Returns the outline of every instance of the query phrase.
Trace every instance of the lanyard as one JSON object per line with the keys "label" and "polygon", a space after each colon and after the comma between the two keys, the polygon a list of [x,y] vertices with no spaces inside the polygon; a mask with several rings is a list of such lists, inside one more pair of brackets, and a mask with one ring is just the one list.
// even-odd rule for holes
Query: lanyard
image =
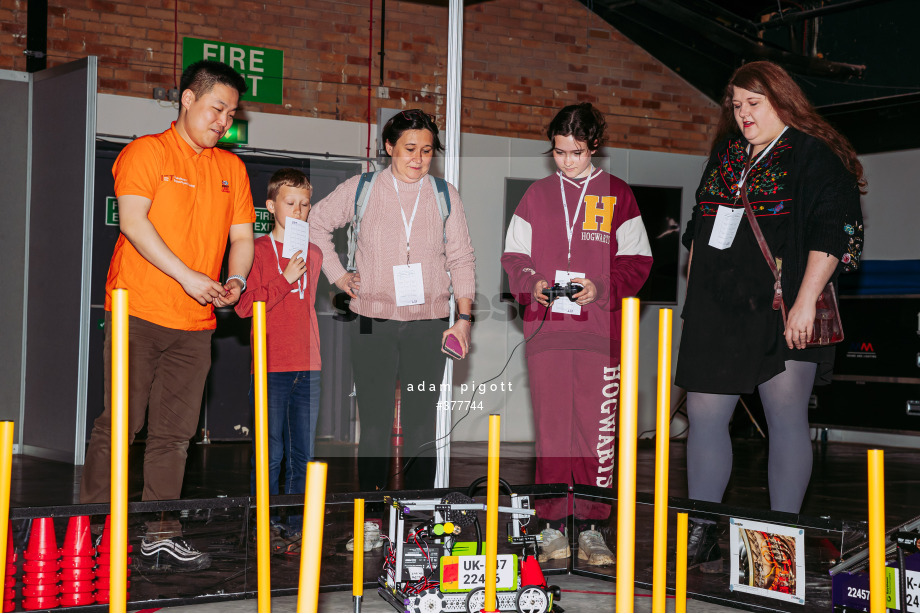
{"label": "lanyard", "polygon": [[[753,169],[775,145],[788,128],[788,126],[785,126],[781,133],[766,147],[751,165],[742,170],[740,177],[737,183],[737,187],[735,194],[736,199],[740,196],[740,192],[746,180]],[[747,148],[750,149],[750,144]]]}
{"label": "lanyard", "polygon": [[407,267],[409,264],[409,251],[410,253],[409,241],[420,198],[422,186],[420,184],[410,219],[407,222],[405,213],[402,209],[399,199],[399,192],[398,183],[395,177],[392,177],[393,182],[397,195],[397,201],[400,206],[400,210],[406,235],[406,239]]}
{"label": "lanyard", "polygon": [[[291,293],[298,292],[301,300],[303,299],[306,286],[305,278],[306,274],[305,272],[297,281],[297,288],[291,290]],[[270,238],[276,258],[276,261],[279,274],[283,274],[280,264],[280,259],[277,251],[277,247],[274,239],[271,233],[268,234]],[[303,253],[300,257],[303,257],[306,263],[306,257]]]}
{"label": "lanyard", "polygon": [[571,223],[569,221],[569,213],[563,180],[563,175],[562,171],[557,171],[560,181],[560,188],[562,201],[564,209],[568,244],[567,263],[567,270],[570,270],[571,252],[571,244],[575,226],[580,213],[581,208],[590,180],[599,175],[601,171],[598,168],[597,172],[592,165],[588,175],[585,179],[574,216]]}

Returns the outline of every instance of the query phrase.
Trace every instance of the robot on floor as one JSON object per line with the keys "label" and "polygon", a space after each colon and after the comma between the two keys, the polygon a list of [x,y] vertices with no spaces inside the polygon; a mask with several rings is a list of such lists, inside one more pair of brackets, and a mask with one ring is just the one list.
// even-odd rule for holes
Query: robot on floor
{"label": "robot on floor", "polygon": [[[378,594],[401,612],[480,612],[485,606],[485,560],[482,533],[477,514],[487,507],[471,498],[487,478],[480,478],[472,483],[466,494],[453,491],[441,499],[388,499],[389,523],[383,572],[378,579]],[[499,506],[499,513],[510,514],[507,541],[521,548],[521,554],[501,554],[497,556],[496,604],[498,611],[532,613],[562,611],[557,604],[561,591],[557,586],[548,585],[536,556],[541,537],[535,526],[532,533],[526,529],[535,516],[528,497],[515,494],[503,479],[500,485],[511,498],[511,507]],[[460,541],[470,530],[475,531],[475,541]]]}

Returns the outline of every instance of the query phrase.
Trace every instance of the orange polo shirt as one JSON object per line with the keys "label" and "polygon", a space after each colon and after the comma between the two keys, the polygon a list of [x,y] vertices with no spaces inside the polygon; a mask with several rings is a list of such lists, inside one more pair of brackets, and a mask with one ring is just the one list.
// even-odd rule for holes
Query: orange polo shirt
{"label": "orange polo shirt", "polygon": [[[217,148],[205,149],[199,155],[179,136],[174,124],[162,134],[142,136],[126,146],[113,165],[116,197],[131,195],[145,197],[152,201],[148,218],[170,250],[190,268],[203,273],[218,282],[231,225],[255,222],[255,216],[249,180],[244,164],[235,154]],[[116,244],[106,280],[105,310],[110,311],[112,289],[126,287],[129,291],[129,314],[168,328],[191,331],[215,329],[216,321],[211,304],[202,305],[185,293],[180,284],[147,261],[122,234]]]}

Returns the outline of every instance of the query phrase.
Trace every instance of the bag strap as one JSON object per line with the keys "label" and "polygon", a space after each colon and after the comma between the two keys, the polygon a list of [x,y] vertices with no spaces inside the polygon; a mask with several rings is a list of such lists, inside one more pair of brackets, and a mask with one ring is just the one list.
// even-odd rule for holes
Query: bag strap
{"label": "bag strap", "polygon": [[[761,251],[765,258],[770,268],[774,278],[774,294],[772,306],[774,310],[781,310],[784,324],[785,325],[786,320],[786,311],[782,294],[781,278],[782,272],[771,252],[766,241],[746,194],[746,188],[743,184],[739,188],[746,215]],[[749,159],[745,166],[745,178],[750,171],[751,160]]]}
{"label": "bag strap", "polygon": [[443,231],[443,240],[445,244],[447,243],[446,230],[446,223],[451,211],[451,205],[447,181],[442,178],[429,175],[430,182],[435,193],[442,221]]}
{"label": "bag strap", "polygon": [[356,271],[355,260],[358,234],[359,234],[361,220],[367,207],[373,185],[377,178],[378,171],[365,172],[361,175],[355,195],[353,220],[347,231],[348,237],[348,250],[347,269],[350,273]]}
{"label": "bag strap", "polygon": [[[378,171],[362,173],[356,190],[354,206],[354,216],[351,224],[348,229],[348,249],[347,270],[351,272],[357,271],[355,260],[358,236],[362,218],[367,208],[374,183],[379,173]],[[446,223],[451,211],[451,205],[447,181],[442,178],[429,175],[430,182],[435,193],[439,211],[442,221],[444,243],[447,244]]]}

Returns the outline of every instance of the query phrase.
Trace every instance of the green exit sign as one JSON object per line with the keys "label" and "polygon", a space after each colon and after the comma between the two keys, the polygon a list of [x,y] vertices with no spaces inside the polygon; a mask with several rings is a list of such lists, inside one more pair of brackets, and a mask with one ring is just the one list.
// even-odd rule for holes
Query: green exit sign
{"label": "green exit sign", "polygon": [[116,197],[106,197],[106,215],[105,224],[111,226],[119,226],[119,218],[118,205]]}
{"label": "green exit sign", "polygon": [[225,144],[243,145],[248,144],[248,121],[235,119],[229,130],[227,130],[219,142]]}
{"label": "green exit sign", "polygon": [[237,70],[246,80],[249,89],[240,100],[272,104],[282,104],[283,62],[283,51],[186,37],[183,40],[183,69],[200,60],[213,60],[222,62]]}
{"label": "green exit sign", "polygon": [[255,235],[261,235],[268,234],[272,230],[274,223],[274,217],[265,207],[255,207],[256,218],[257,218],[253,228]]}

